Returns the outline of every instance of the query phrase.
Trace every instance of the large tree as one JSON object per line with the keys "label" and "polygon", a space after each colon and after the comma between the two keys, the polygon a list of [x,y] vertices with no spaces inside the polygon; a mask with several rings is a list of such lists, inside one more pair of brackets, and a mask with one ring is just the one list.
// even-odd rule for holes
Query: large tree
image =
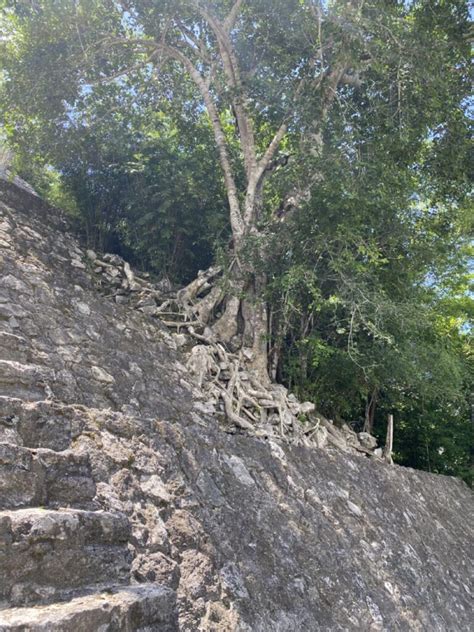
{"label": "large tree", "polygon": [[[461,101],[467,93],[466,61],[467,11],[464,1],[423,0],[404,2],[381,0],[253,0],[177,0],[46,0],[41,3],[19,0],[12,6],[6,2],[7,84],[16,129],[26,120],[44,124],[46,134],[75,124],[84,102],[108,84],[119,86],[128,97],[153,83],[164,97],[185,111],[207,112],[226,191],[232,239],[225,263],[203,273],[179,297],[207,337],[216,337],[233,349],[245,349],[243,356],[263,380],[268,379],[268,344],[273,334],[266,301],[272,255],[281,242],[290,250],[295,247],[281,238],[293,217],[311,205],[311,200],[331,175],[326,165],[345,163],[354,172],[368,164],[374,139],[384,138],[386,155],[407,170],[414,168],[430,135],[447,142],[460,131]],[[25,104],[25,93],[32,98]]]}

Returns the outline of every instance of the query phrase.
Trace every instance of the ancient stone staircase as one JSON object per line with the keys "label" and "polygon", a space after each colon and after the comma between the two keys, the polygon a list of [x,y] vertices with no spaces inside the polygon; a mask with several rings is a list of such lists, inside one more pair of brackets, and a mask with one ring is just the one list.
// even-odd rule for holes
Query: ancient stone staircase
{"label": "ancient stone staircase", "polygon": [[101,510],[95,499],[96,489],[87,455],[77,453],[68,445],[75,434],[64,420],[45,419],[44,415],[31,415],[31,404],[3,395],[0,403],[1,417],[0,434],[0,631],[44,631],[79,632],[127,630],[170,630],[174,596],[173,591],[158,584],[130,584],[132,556],[128,546],[131,530],[128,518],[123,513]]}
{"label": "ancient stone staircase", "polygon": [[[26,191],[0,179],[0,631],[32,632],[255,632],[307,630],[420,630],[462,632],[472,628],[472,494],[460,481],[386,465],[372,456],[368,439],[327,426],[327,450],[276,441],[274,423],[264,438],[222,427],[222,409],[213,406],[186,366],[187,336],[169,333],[154,312],[159,308],[144,282],[140,291],[131,283],[126,262],[111,260],[100,266],[78,247],[60,213]],[[309,440],[318,435],[316,424],[308,432]],[[290,425],[284,435],[291,440]]]}

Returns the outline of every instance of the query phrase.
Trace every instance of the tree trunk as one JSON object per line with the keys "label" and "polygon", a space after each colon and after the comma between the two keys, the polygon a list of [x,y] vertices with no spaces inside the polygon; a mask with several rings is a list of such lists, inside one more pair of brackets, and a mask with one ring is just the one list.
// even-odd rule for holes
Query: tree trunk
{"label": "tree trunk", "polygon": [[242,302],[242,315],[244,322],[243,351],[249,355],[248,360],[249,367],[254,371],[262,383],[268,383],[269,379],[268,362],[268,311],[265,296],[266,284],[267,280],[265,275],[260,273],[255,273],[252,277],[247,289],[245,297]]}
{"label": "tree trunk", "polygon": [[389,414],[388,417],[387,429],[386,440],[385,446],[383,452],[383,457],[386,462],[393,465],[392,453],[393,449],[393,439],[394,427],[393,414]]}
{"label": "tree trunk", "polygon": [[373,432],[375,413],[377,403],[378,395],[378,389],[374,388],[369,398],[368,395],[365,414],[365,420],[363,430],[365,432],[372,434]]}
{"label": "tree trunk", "polygon": [[265,384],[269,383],[268,356],[269,324],[266,297],[267,278],[264,273],[254,271],[244,263],[240,263],[245,257],[234,247],[233,258],[236,262],[226,276],[225,284],[220,276],[222,272],[217,268],[212,268],[202,273],[185,288],[178,293],[177,299],[189,322],[194,326],[200,327],[203,336],[215,342],[223,344],[232,353],[240,352],[241,360],[247,368],[253,371],[260,383]]}

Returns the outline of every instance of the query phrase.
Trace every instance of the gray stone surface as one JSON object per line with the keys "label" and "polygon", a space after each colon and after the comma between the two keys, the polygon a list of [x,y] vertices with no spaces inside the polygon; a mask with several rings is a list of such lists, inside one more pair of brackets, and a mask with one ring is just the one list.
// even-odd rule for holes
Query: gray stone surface
{"label": "gray stone surface", "polygon": [[42,631],[55,632],[120,632],[129,630],[171,632],[173,628],[169,624],[174,604],[174,592],[161,586],[141,585],[142,586],[115,587],[105,592],[74,598],[66,603],[58,603],[47,606],[26,608],[15,608],[5,611],[0,611],[0,632],[38,632]]}
{"label": "gray stone surface", "polygon": [[77,455],[72,449],[61,452],[42,448],[32,449],[8,443],[0,443],[0,508],[14,508],[32,505],[54,505],[84,507],[91,506],[95,493],[95,484],[92,478],[87,455]]}
{"label": "gray stone surface", "polygon": [[72,589],[108,582],[117,583],[128,580],[130,569],[130,557],[127,547],[129,536],[129,522],[123,514],[100,511],[66,510],[50,510],[42,508],[29,508],[12,511],[0,511],[0,604],[22,605],[61,598]]}
{"label": "gray stone surface", "polygon": [[[72,264],[80,257],[85,269],[89,261],[68,233],[64,219],[37,198],[11,184],[0,180],[0,238],[8,245],[1,249],[0,321],[6,352],[0,359],[0,395],[35,401],[52,398],[68,402],[106,408],[121,409],[173,419],[190,412],[192,405],[190,389],[181,384],[182,372],[172,363],[170,350],[177,346],[165,330],[141,314],[106,300],[97,292],[88,271]],[[135,372],[130,364],[137,362],[137,349],[140,349],[140,370]]]}
{"label": "gray stone surface", "polygon": [[[224,431],[219,417],[209,414],[174,337],[154,318],[100,295],[94,283],[93,261],[71,236],[63,216],[14,184],[0,182],[0,361],[0,489],[4,498],[0,521],[0,630],[32,631],[242,631],[246,632],[387,631],[463,632],[472,629],[472,584],[473,504],[471,491],[458,480],[405,469],[332,447],[309,449]],[[103,257],[102,268],[117,265],[117,259]]]}

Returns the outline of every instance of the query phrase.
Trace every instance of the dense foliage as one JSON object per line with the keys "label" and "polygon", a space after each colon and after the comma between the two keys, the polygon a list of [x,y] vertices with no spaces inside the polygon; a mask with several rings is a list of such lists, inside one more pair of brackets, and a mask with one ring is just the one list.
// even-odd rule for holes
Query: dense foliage
{"label": "dense foliage", "polygon": [[[264,184],[256,232],[245,246],[246,258],[268,279],[263,293],[270,309],[269,352],[276,376],[303,397],[313,399],[322,413],[383,436],[388,412],[395,413],[395,458],[404,464],[469,478],[473,373],[468,265],[472,217],[469,151],[469,23],[466,2],[459,0],[336,2],[264,0],[242,4],[241,17],[232,31],[258,150],[264,152],[291,102],[295,102]],[[113,2],[109,0],[3,2],[2,121],[5,138],[15,151],[17,169],[46,195],[75,214],[91,246],[121,253],[139,266],[183,284],[217,256],[225,259],[231,232],[226,189],[211,124],[201,97],[183,68],[133,44],[140,37],[158,36],[178,16],[189,39],[199,38],[206,28],[192,13],[199,2]],[[235,109],[235,96],[218,69],[214,93],[236,185],[242,200],[246,175],[244,144]],[[322,89],[342,62],[346,74],[326,92]],[[233,2],[208,2],[219,17],[227,14]],[[300,198],[288,213],[290,196]]]}

